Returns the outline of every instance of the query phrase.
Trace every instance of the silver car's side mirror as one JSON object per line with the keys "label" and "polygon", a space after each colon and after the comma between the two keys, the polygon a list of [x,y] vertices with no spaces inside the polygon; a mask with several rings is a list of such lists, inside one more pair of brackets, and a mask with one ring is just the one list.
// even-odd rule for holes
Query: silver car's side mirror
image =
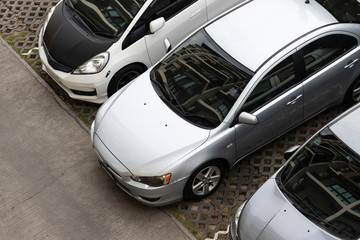
{"label": "silver car's side mirror", "polygon": [[285,160],[287,160],[299,149],[300,145],[295,145],[286,150],[283,154]]}
{"label": "silver car's side mirror", "polygon": [[239,123],[243,123],[247,124],[254,125],[258,124],[258,118],[254,115],[246,112],[242,112],[239,116],[238,119]]}
{"label": "silver car's side mirror", "polygon": [[164,41],[164,45],[165,45],[166,52],[169,52],[172,48],[170,41],[167,37]]}
{"label": "silver car's side mirror", "polygon": [[164,17],[160,17],[162,18],[158,18],[150,22],[149,29],[150,27],[150,32],[153,33],[154,33],[160,29],[165,25],[165,21]]}

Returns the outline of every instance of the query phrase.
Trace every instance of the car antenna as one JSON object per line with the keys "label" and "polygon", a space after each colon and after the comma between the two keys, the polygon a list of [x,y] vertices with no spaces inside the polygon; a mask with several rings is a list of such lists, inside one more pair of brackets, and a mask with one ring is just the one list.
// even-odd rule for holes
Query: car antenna
{"label": "car antenna", "polygon": [[308,4],[310,3],[310,0],[305,0],[305,3]]}

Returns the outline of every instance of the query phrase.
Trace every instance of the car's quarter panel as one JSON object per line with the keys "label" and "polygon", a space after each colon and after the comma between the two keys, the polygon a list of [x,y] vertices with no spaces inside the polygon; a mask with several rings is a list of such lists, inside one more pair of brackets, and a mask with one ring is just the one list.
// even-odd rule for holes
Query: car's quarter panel
{"label": "car's quarter panel", "polygon": [[167,168],[164,172],[168,172],[171,170],[177,178],[186,177],[190,176],[199,166],[209,161],[217,160],[223,163],[225,168],[228,170],[233,166],[236,160],[235,136],[235,132],[233,128],[230,128],[228,124],[223,123],[218,127],[210,131],[209,137],[206,142],[201,145],[193,151],[189,153]]}
{"label": "car's quarter panel", "polygon": [[[359,76],[360,48],[358,44],[356,48],[351,50],[320,70],[311,75],[304,80],[304,118],[307,119],[324,109],[338,104],[342,103],[345,95],[351,84]],[[336,34],[344,34],[344,32],[338,31],[334,31],[327,34],[323,34],[318,38],[316,40],[320,39],[326,36],[330,36]],[[346,67],[349,63],[355,61],[353,67]],[[298,48],[299,51],[309,43]],[[356,37],[358,43],[360,38]],[[356,35],[349,35],[353,37]]]}
{"label": "car's quarter panel", "polygon": [[167,50],[164,43],[167,38],[173,46],[180,42],[184,38],[191,32],[193,31],[194,27],[187,27],[190,26],[199,26],[207,21],[205,0],[197,0],[178,13],[167,20],[166,21],[164,26],[153,34],[149,34],[145,36],[146,43],[149,56],[151,60],[152,64],[155,64],[160,58],[166,54]]}
{"label": "car's quarter panel", "polygon": [[[260,191],[255,192],[253,196],[248,200],[241,213],[239,220],[239,228],[240,238],[246,240],[255,239],[259,239],[263,230],[266,226],[271,220],[283,207],[286,203],[284,198],[280,191],[277,189],[274,178],[270,178],[269,180],[264,183]],[[265,198],[267,203],[267,204],[271,204],[271,208],[267,207],[268,206],[263,204]]]}

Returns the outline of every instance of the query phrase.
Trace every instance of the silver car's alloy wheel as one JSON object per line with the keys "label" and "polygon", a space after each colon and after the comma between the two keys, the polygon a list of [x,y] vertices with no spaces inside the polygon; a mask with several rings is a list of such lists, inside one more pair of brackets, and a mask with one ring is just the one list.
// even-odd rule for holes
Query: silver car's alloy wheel
{"label": "silver car's alloy wheel", "polygon": [[208,196],[212,194],[219,186],[224,176],[227,169],[224,164],[221,160],[211,160],[198,167],[190,176],[184,188],[183,194],[185,200],[197,200]]}
{"label": "silver car's alloy wheel", "polygon": [[195,195],[200,196],[204,196],[209,193],[213,191],[219,183],[221,179],[221,170],[216,166],[209,166],[207,167],[206,167],[197,174],[194,179],[192,183],[192,190]]}

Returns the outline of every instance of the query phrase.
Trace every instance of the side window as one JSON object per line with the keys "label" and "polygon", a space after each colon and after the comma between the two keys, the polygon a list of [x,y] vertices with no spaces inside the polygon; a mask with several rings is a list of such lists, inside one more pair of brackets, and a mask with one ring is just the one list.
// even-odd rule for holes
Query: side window
{"label": "side window", "polygon": [[357,40],[353,37],[347,35],[335,34],[337,35],[332,35],[321,38],[311,43],[303,48],[302,50],[304,58],[306,71],[306,76],[310,76],[331,63],[354,48],[357,44]]}
{"label": "side window", "polygon": [[186,8],[193,3],[197,1],[198,0],[157,0],[149,10],[152,12],[152,20],[160,17],[164,17],[166,21],[181,11]]}
{"label": "side window", "polygon": [[242,108],[242,111],[252,112],[261,106],[265,104],[288,89],[294,86],[298,83],[295,73],[293,57],[291,56],[284,60],[272,69],[258,84],[252,92]]}
{"label": "side window", "polygon": [[144,36],[149,33],[149,25],[151,21],[161,17],[164,17],[166,21],[180,12],[189,6],[198,0],[154,0],[152,4],[148,8],[139,19],[124,41],[123,46],[123,50]]}

